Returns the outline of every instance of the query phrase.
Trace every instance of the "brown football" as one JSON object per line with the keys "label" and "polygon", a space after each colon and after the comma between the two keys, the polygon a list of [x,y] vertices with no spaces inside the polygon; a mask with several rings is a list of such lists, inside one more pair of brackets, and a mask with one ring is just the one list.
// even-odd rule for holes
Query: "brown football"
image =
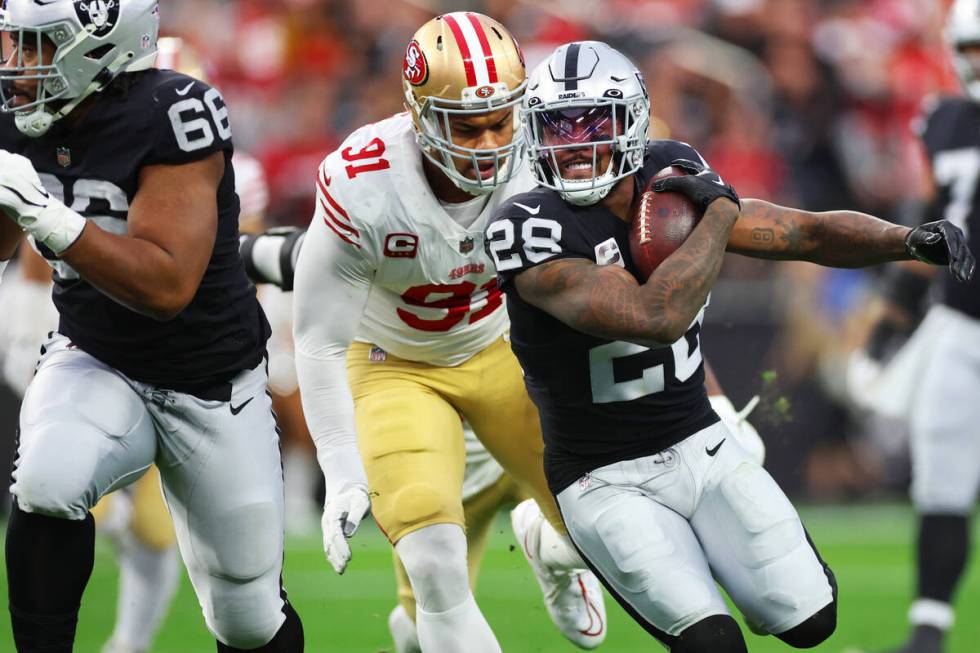
{"label": "brown football", "polygon": [[634,206],[629,238],[629,243],[633,261],[644,280],[672,253],[680,246],[693,230],[701,217],[701,213],[690,200],[680,193],[670,192],[655,193],[651,188],[654,181],[661,178],[689,174],[681,168],[672,166],[663,169],[652,178]]}

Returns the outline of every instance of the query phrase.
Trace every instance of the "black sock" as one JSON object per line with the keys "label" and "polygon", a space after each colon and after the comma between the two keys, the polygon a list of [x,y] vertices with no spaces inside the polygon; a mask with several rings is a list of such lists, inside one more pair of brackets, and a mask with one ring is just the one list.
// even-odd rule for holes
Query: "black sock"
{"label": "black sock", "polygon": [[6,564],[8,580],[8,600],[15,644],[18,653],[71,653],[74,640],[81,598],[94,564],[94,521],[91,515],[80,521],[64,519],[23,512],[15,503],[9,521],[6,538]]}
{"label": "black sock", "polygon": [[965,568],[969,547],[969,525],[967,515],[950,515],[929,514],[921,516],[919,525],[917,558],[918,562],[918,597],[951,604],[954,592]]}
{"label": "black sock", "polygon": [[[286,619],[272,640],[265,645],[256,649],[247,649],[253,653],[302,653],[304,649],[304,632],[299,616],[287,601],[284,605],[283,612],[285,613]],[[218,653],[237,653],[245,651],[244,649],[233,648],[218,641],[217,646]]]}

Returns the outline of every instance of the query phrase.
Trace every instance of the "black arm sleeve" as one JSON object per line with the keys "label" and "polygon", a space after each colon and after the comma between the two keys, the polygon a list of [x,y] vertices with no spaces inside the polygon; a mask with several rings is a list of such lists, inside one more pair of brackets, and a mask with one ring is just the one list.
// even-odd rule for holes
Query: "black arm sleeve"
{"label": "black arm sleeve", "polygon": [[292,291],[295,274],[295,265],[307,231],[291,227],[272,229],[262,234],[241,234],[240,239],[240,251],[248,276],[254,284],[273,284],[285,291]]}

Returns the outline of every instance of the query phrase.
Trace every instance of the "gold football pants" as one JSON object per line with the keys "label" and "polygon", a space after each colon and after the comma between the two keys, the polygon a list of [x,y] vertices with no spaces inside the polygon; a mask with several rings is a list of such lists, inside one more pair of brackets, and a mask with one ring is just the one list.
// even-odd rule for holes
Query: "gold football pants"
{"label": "gold football pants", "polygon": [[565,533],[559,512],[545,480],[543,465],[543,442],[536,408],[527,395],[520,368],[508,344],[502,337],[460,366],[442,367],[400,359],[394,356],[369,356],[372,346],[356,342],[348,352],[348,373],[354,400],[359,447],[368,479],[374,518],[393,545],[406,534],[432,524],[453,523],[465,526],[461,494],[465,457],[461,414],[493,457],[528,495],[536,499],[546,517],[559,532]]}

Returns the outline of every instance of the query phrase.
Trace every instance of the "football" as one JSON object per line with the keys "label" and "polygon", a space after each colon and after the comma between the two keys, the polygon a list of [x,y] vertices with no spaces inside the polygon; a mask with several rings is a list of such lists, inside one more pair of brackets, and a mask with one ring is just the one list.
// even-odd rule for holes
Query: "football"
{"label": "football", "polygon": [[680,246],[693,230],[702,214],[692,202],[680,193],[670,192],[655,193],[651,187],[654,181],[666,177],[689,174],[684,170],[675,166],[670,166],[655,174],[634,205],[629,238],[629,244],[634,264],[641,273],[644,280],[672,253]]}

